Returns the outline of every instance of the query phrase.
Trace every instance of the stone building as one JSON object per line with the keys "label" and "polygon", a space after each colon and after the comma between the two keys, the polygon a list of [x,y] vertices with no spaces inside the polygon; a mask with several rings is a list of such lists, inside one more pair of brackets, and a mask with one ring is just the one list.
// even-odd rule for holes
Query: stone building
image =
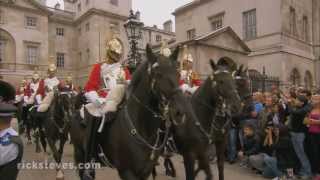
{"label": "stone building", "polygon": [[[71,72],[77,85],[82,85],[86,82],[88,74],[92,65],[105,56],[105,46],[107,41],[115,34],[122,42],[124,46],[124,60],[127,56],[128,52],[128,43],[126,34],[123,26],[127,19],[132,5],[132,0],[64,0],[64,10],[60,9],[59,3],[53,8],[46,7],[46,0],[0,0],[0,75],[3,79],[16,84],[23,78],[30,78],[35,68],[38,68],[42,76],[45,77],[49,58],[52,56],[58,68],[58,77],[63,78]],[[174,33],[170,32],[173,23],[167,22],[166,31],[153,27],[145,27],[143,33],[145,37],[143,44],[150,43],[157,43],[159,38],[162,40],[174,38]]]}
{"label": "stone building", "polygon": [[[254,69],[260,72],[265,68],[266,74],[279,77],[283,84],[288,85],[303,85],[309,88],[315,85],[319,85],[319,56],[320,50],[319,45],[320,27],[320,2],[316,0],[248,0],[235,1],[233,0],[194,0],[194,1],[176,9],[174,13],[176,22],[176,34],[177,43],[183,43],[187,41],[193,40],[222,28],[230,26],[234,31],[247,45],[251,49],[251,53],[244,59],[241,57],[234,57],[234,59],[243,59],[241,63],[248,65],[250,69]],[[202,59],[201,56],[196,56],[197,64],[206,63],[206,59]],[[212,48],[207,48],[207,51],[212,51]],[[229,55],[225,53],[220,56]]]}

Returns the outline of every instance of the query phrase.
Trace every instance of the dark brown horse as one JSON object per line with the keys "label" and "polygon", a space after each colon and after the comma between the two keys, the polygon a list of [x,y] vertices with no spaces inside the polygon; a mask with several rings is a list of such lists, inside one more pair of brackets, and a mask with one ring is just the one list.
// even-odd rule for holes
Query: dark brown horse
{"label": "dark brown horse", "polygon": [[[168,137],[168,132],[170,125],[169,116],[185,116],[195,121],[196,116],[193,113],[191,106],[187,101],[179,88],[177,72],[177,65],[178,47],[169,58],[161,55],[157,56],[153,54],[151,48],[147,45],[147,61],[143,62],[134,73],[126,95],[126,99],[119,111],[114,122],[105,125],[103,132],[96,135],[97,147],[101,149],[109,160],[109,161],[118,171],[120,178],[126,180],[145,180],[150,176],[151,172],[157,161],[160,152],[163,148],[167,138],[159,142],[160,130],[163,126],[166,133],[164,137]],[[71,135],[74,146],[76,163],[85,163],[83,143],[85,139],[85,128],[80,126],[80,119],[74,118],[71,128]],[[78,173],[82,179],[94,179],[94,173],[91,173],[92,177],[84,176],[84,170],[82,169]],[[89,123],[98,118],[92,118],[87,121]],[[176,109],[174,115],[170,110]]]}
{"label": "dark brown horse", "polygon": [[[213,142],[217,149],[218,164],[219,174],[219,179],[224,179],[224,172],[223,174],[224,166],[224,155],[226,143],[226,136],[228,133],[228,127],[230,122],[231,114],[227,116],[223,116],[216,114],[214,118],[212,117],[211,121],[206,121],[208,122],[201,121],[201,126],[208,127],[206,131],[205,127],[201,130],[207,134]],[[233,74],[233,79],[235,80],[237,92],[238,92],[241,98],[242,102],[246,103],[250,103],[250,91],[248,82],[247,69],[243,70],[243,65],[241,65],[237,70],[235,65],[234,69],[230,65],[228,71],[236,70]],[[209,161],[204,157],[208,155],[208,151],[203,151],[205,156],[197,155],[196,149],[200,150],[197,152],[202,152],[201,149],[204,148],[208,148],[208,142],[204,140],[205,138],[199,140],[198,144],[202,144],[197,146],[198,148],[193,149],[193,156],[198,156],[198,158],[200,165],[197,171],[193,176],[195,177],[197,173],[201,170],[205,170],[207,175],[207,179],[210,179],[212,177],[211,173],[209,169]],[[166,158],[167,163],[165,165],[166,173],[170,175],[174,175],[175,170],[173,166],[171,166],[172,163],[170,159]],[[215,110],[213,106],[210,109],[210,101],[206,102],[204,100],[201,104],[205,106],[209,109]],[[180,146],[180,152],[187,150],[189,146],[188,144],[183,147]],[[228,66],[227,61],[219,61],[219,65]],[[222,106],[217,106],[216,108],[220,113],[227,109],[222,109],[221,110]],[[200,99],[194,100],[193,103],[198,105],[201,106],[194,101],[200,102],[203,101]],[[189,126],[189,133],[194,132]],[[186,179],[192,179],[188,174]],[[201,97],[198,93],[194,97]],[[191,171],[190,170],[186,170],[186,174]],[[231,90],[227,88],[225,91]],[[194,163],[194,160],[188,160],[191,161]],[[228,62],[231,60],[227,58]],[[202,86],[208,85],[207,83]],[[190,146],[195,143],[190,144]],[[176,127],[181,128],[182,127]]]}
{"label": "dark brown horse", "polygon": [[[33,119],[35,119],[36,129],[36,152],[40,152],[39,137],[44,152],[46,152],[47,144],[48,144],[53,154],[54,159],[59,165],[61,162],[65,144],[68,139],[68,135],[70,127],[70,123],[73,115],[74,109],[74,97],[73,93],[69,92],[59,92],[58,90],[54,90],[54,97],[49,108],[47,112],[37,112],[37,108],[34,108],[31,113]],[[62,169],[57,169],[58,173],[57,172],[57,177],[62,178],[64,173],[60,170]],[[57,148],[56,143],[59,142],[59,146]]]}

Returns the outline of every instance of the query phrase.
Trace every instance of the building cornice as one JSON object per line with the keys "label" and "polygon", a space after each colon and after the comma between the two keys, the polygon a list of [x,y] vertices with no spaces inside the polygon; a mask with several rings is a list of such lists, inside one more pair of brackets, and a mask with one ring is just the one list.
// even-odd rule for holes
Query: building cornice
{"label": "building cornice", "polygon": [[10,8],[12,8],[20,10],[29,12],[40,15],[45,15],[47,16],[52,14],[52,12],[51,12],[45,7],[39,4],[33,0],[29,0],[26,2],[30,2],[30,4],[34,6],[34,7],[38,9],[34,9],[22,6],[17,4],[4,2],[2,1],[0,1],[0,6],[4,6]]}
{"label": "building cornice", "polygon": [[79,17],[74,21],[75,26],[76,25],[84,21],[85,19],[94,14],[97,15],[106,16],[112,18],[118,19],[124,21],[125,21],[130,17],[126,16],[117,14],[102,10],[96,9],[97,8],[92,8],[85,13]]}
{"label": "building cornice", "polygon": [[193,1],[187,4],[176,9],[175,10],[172,14],[175,16],[185,12],[193,9],[199,6],[208,2],[213,1],[211,0],[193,0]]}
{"label": "building cornice", "polygon": [[144,31],[145,30],[158,32],[164,34],[171,35],[172,36],[176,36],[174,32],[171,32],[156,28],[148,26],[143,27]]}

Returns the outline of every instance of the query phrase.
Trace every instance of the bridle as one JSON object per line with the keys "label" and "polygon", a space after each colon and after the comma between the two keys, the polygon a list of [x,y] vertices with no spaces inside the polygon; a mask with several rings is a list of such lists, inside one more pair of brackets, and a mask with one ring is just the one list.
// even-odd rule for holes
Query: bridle
{"label": "bridle", "polygon": [[[208,133],[198,120],[195,124],[205,136],[208,140],[210,145],[213,141],[212,137],[214,132],[220,132],[225,135],[226,130],[231,122],[231,113],[225,99],[222,95],[223,92],[221,92],[217,91],[217,102],[218,108],[213,108],[212,105],[208,104],[203,101],[196,99],[196,100],[209,109],[215,112],[212,118],[209,129],[211,131],[209,132]],[[231,73],[227,70],[218,70],[213,73],[209,78],[212,90],[217,88],[217,83],[215,79],[214,80],[214,75],[216,75],[222,73]],[[219,127],[217,124],[217,118],[218,116],[223,118],[227,118],[227,120],[223,125]],[[234,93],[238,93],[237,89],[236,92]]]}
{"label": "bridle", "polygon": [[[128,107],[127,103],[124,107],[125,114],[125,118],[129,126],[129,130],[130,134],[138,143],[143,145],[150,149],[151,151],[150,159],[153,160],[155,159],[155,152],[162,150],[165,146],[167,142],[172,124],[170,120],[170,105],[172,104],[172,100],[174,96],[182,91],[178,88],[175,89],[166,96],[158,91],[156,87],[157,81],[152,72],[152,70],[159,66],[158,62],[153,64],[154,65],[149,65],[147,70],[148,74],[151,78],[149,82],[151,91],[151,94],[159,99],[161,103],[159,103],[159,112],[157,112],[147,105],[142,102],[135,94],[131,92],[127,92],[127,101],[130,97],[134,98],[132,99],[149,112],[151,113],[154,118],[157,118],[164,122],[166,128],[163,130],[159,126],[156,133],[156,139],[154,143],[149,143],[137,130],[129,113]],[[164,133],[164,138],[161,143],[161,133]]]}
{"label": "bridle", "polygon": [[[62,95],[67,97],[70,101],[68,103],[68,108],[66,109],[65,105],[61,105],[62,107],[62,113],[64,113],[64,116],[62,120],[63,124],[63,126],[62,127],[57,124],[56,119],[54,113],[52,114],[50,118],[54,125],[58,130],[60,134],[63,134],[65,129],[68,127],[69,123],[70,122],[72,117],[72,113],[74,105],[72,102],[70,102],[73,95],[73,93],[71,92],[60,92],[56,90],[53,92],[55,93],[56,103],[55,105],[60,104],[62,104],[60,99]],[[51,112],[55,110],[53,109],[57,107],[55,107],[53,108],[52,108]],[[68,114],[65,114],[66,113]]]}

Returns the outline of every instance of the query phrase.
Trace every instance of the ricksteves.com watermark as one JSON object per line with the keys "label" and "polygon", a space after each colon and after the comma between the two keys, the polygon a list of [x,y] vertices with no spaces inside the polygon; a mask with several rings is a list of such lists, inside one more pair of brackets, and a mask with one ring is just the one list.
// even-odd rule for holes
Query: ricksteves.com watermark
{"label": "ricksteves.com watermark", "polygon": [[59,164],[54,162],[42,161],[44,162],[32,161],[23,161],[17,165],[19,170],[49,170],[64,169],[64,170],[68,169],[72,170],[83,169],[99,169],[101,168],[101,164],[99,163],[82,163],[76,164],[72,162],[63,162]]}

